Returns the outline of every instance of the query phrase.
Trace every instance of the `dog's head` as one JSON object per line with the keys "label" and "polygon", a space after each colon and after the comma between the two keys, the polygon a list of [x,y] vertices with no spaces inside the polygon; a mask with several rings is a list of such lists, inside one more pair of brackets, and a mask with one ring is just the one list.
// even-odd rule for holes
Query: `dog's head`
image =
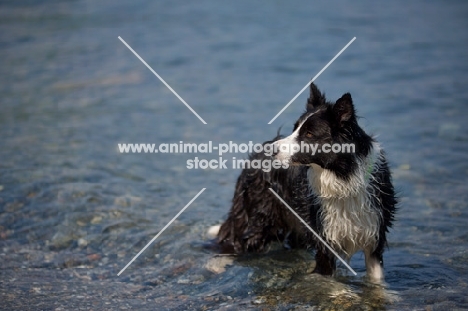
{"label": "dog's head", "polygon": [[310,87],[310,94],[306,106],[306,111],[297,121],[294,126],[293,133],[287,137],[274,142],[275,157],[280,160],[289,162],[291,164],[307,165],[316,164],[323,168],[332,169],[336,166],[344,166],[351,165],[355,162],[356,156],[366,156],[370,149],[372,140],[358,125],[353,102],[350,94],[346,93],[334,103],[328,102],[323,94],[318,90],[316,86],[312,83]]}

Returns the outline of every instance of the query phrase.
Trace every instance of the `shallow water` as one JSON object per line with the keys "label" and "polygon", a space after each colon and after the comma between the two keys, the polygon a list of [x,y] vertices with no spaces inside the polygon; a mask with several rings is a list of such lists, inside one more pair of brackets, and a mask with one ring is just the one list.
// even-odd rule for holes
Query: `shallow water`
{"label": "shallow water", "polygon": [[[308,2],[251,4],[248,0],[229,4],[210,1],[187,3],[140,1],[59,1],[47,2],[0,3],[0,109],[0,298],[2,309],[67,310],[71,309],[206,310],[370,310],[433,310],[468,309],[467,151],[468,131],[466,120],[468,69],[468,5],[463,2],[395,1],[385,6],[366,1],[350,6],[342,0],[312,5]],[[314,259],[308,252],[274,249],[267,255],[242,258],[219,257],[204,248],[207,227],[220,223],[227,214],[239,170],[188,170],[185,163],[194,154],[119,154],[117,143],[238,142],[261,142],[272,138],[281,125],[286,134],[302,111],[307,96],[303,94],[270,125],[266,123],[355,35],[357,39],[315,82],[333,100],[350,91],[366,131],[377,134],[390,159],[401,200],[399,218],[389,236],[389,248],[385,254],[386,288],[371,286],[364,281],[363,255],[357,253],[350,264],[359,274],[354,278],[342,267],[334,280],[310,274]],[[204,126],[116,37],[121,36],[209,123]],[[120,276],[116,275],[203,187],[208,189]],[[197,156],[217,159],[215,154]]]}

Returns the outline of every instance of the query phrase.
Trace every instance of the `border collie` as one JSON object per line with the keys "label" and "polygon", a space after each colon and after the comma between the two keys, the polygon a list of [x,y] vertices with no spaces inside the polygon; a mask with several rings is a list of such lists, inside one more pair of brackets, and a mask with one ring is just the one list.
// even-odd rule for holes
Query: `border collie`
{"label": "border collie", "polygon": [[[345,94],[333,104],[328,101],[312,82],[305,111],[295,124],[292,134],[286,137],[279,136],[263,144],[273,145],[275,153],[255,153],[250,155],[250,161],[257,159],[269,161],[278,160],[288,164],[288,168],[273,169],[268,172],[259,169],[245,168],[237,180],[232,206],[227,219],[221,226],[217,235],[217,240],[223,253],[265,252],[272,241],[281,241],[288,249],[293,246],[316,250],[316,266],[314,272],[332,276],[336,268],[336,258],[268,189],[272,187],[334,250],[343,255],[347,262],[359,249],[364,251],[368,279],[372,281],[383,280],[383,256],[388,228],[392,226],[397,203],[391,178],[384,152],[375,139],[366,134],[358,124],[352,99],[349,93]],[[354,153],[321,152],[324,146],[330,147],[336,144],[354,144]],[[316,152],[305,151],[295,147],[305,144],[318,146]]]}

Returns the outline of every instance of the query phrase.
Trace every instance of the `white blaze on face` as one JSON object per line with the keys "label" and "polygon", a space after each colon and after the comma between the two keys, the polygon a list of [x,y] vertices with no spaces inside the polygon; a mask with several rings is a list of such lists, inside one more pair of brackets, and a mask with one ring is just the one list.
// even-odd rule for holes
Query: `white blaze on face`
{"label": "white blaze on face", "polygon": [[300,147],[300,146],[297,141],[299,126],[298,129],[289,136],[278,141],[274,142],[274,150],[278,152],[276,155],[276,159],[283,161],[289,162],[292,156],[295,152],[299,151]]}
{"label": "white blaze on face", "polygon": [[280,140],[274,142],[273,145],[275,152],[277,152],[275,158],[281,161],[289,162],[293,155],[300,151],[300,143],[298,142],[299,132],[304,123],[313,115],[318,112],[315,112],[306,117],[302,122],[292,134]]}

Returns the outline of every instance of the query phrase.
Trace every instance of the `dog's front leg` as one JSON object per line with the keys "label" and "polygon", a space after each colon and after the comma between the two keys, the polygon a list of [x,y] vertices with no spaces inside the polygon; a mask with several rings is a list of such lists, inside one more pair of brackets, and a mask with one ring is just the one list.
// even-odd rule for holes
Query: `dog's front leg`
{"label": "dog's front leg", "polygon": [[364,252],[365,255],[366,271],[369,281],[376,283],[382,282],[384,278],[383,265],[383,259],[382,252],[378,250],[373,251],[370,249],[365,249]]}
{"label": "dog's front leg", "polygon": [[324,275],[333,275],[334,272],[336,268],[336,263],[335,259],[331,253],[327,250],[322,248],[323,247],[319,247],[316,252],[316,257],[315,255],[316,262],[316,266],[313,272],[314,273],[318,273]]}

